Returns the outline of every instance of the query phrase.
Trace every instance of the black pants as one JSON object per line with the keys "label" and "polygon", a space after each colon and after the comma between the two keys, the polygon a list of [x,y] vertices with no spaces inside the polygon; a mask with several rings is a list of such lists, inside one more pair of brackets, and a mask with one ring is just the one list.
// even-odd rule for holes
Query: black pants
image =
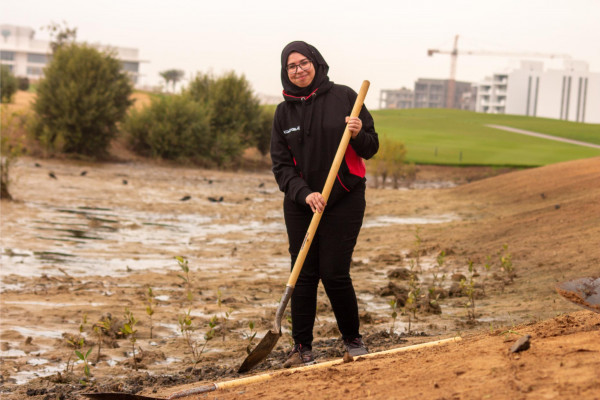
{"label": "black pants", "polygon": [[[311,348],[317,304],[317,290],[320,279],[328,296],[343,339],[353,339],[360,336],[357,300],[350,275],[350,266],[353,252],[362,223],[365,209],[365,188],[363,183],[346,195],[333,205],[327,205],[299,276],[291,298],[292,334],[295,343]],[[309,207],[297,204],[286,198],[284,202],[284,216],[290,245],[289,250],[293,267],[313,215]]]}

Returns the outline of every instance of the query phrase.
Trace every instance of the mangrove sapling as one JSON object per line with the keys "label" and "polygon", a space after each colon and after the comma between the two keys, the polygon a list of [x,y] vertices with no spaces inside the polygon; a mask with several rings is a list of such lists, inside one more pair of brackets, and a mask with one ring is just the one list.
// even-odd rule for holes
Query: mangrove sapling
{"label": "mangrove sapling", "polygon": [[209,341],[213,339],[215,335],[215,328],[218,324],[218,319],[216,315],[211,318],[208,323],[209,328],[204,335],[204,342],[201,344],[195,339],[193,333],[197,328],[194,326],[192,318],[190,314],[190,309],[184,314],[179,316],[179,321],[180,331],[192,355],[193,365],[193,369],[199,363],[202,355]]}
{"label": "mangrove sapling", "polygon": [[476,319],[475,306],[475,276],[478,276],[474,265],[473,261],[469,260],[468,270],[469,272],[468,282],[465,278],[461,279],[460,284],[461,289],[466,295],[468,299],[467,303],[465,305],[467,312],[467,316],[470,321],[474,321]]}
{"label": "mangrove sapling", "polygon": [[510,283],[512,283],[514,279],[515,275],[514,268],[512,261],[512,255],[508,251],[508,245],[504,243],[503,249],[498,252],[498,254],[500,265],[500,269],[505,273],[508,278]]}
{"label": "mangrove sapling", "polygon": [[254,321],[249,321],[248,326],[249,330],[248,334],[244,333],[244,335],[248,341],[248,344],[246,348],[247,354],[250,354],[252,350],[252,345],[253,341],[257,334],[257,330],[254,330],[255,326]]}
{"label": "mangrove sapling", "polygon": [[[80,322],[78,330],[78,335],[74,336],[65,333],[63,336],[66,340],[67,344],[76,350],[82,349],[85,343],[85,339],[83,335],[84,330],[87,323],[87,314],[83,313],[81,322]],[[71,365],[72,355],[73,354],[69,353],[69,357],[66,364],[65,372],[69,372],[69,367],[71,367],[71,372],[73,372],[74,365]]]}
{"label": "mangrove sapling", "polygon": [[415,256],[415,266],[419,273],[422,272],[421,261],[421,251],[422,239],[420,235],[420,227],[416,227],[415,232],[414,252]]}
{"label": "mangrove sapling", "polygon": [[175,257],[180,267],[183,272],[183,275],[178,275],[184,282],[186,289],[186,296],[188,301],[191,305],[193,298],[192,286],[191,282],[190,271],[189,267],[188,260],[180,256]]}
{"label": "mangrove sapling", "polygon": [[195,329],[192,319],[191,314],[191,309],[189,309],[183,314],[178,316],[178,321],[180,332],[186,343],[195,356],[195,343],[193,339],[192,334]]}
{"label": "mangrove sapling", "polygon": [[[224,343],[227,327],[228,329],[227,323],[234,309],[230,307],[229,309],[222,314],[221,321],[221,328],[222,340]],[[217,302],[219,309],[221,308],[223,303],[222,298],[222,294],[221,290],[217,290]]]}
{"label": "mangrove sapling", "polygon": [[442,251],[436,258],[436,266],[434,267],[432,275],[433,275],[433,284],[434,288],[437,287],[441,287],[445,279],[445,274],[443,274],[443,267],[445,262],[445,258],[446,256],[445,251]]}
{"label": "mangrove sapling", "polygon": [[391,299],[393,300],[390,300],[388,304],[389,304],[392,312],[391,311],[392,324],[390,328],[390,336],[392,336],[393,338],[396,320],[398,315],[397,312],[397,300],[395,299]]}
{"label": "mangrove sapling", "polygon": [[410,278],[408,282],[409,289],[408,296],[405,306],[405,310],[412,312],[414,320],[416,318],[416,313],[421,295],[422,290],[420,281],[416,272],[415,269],[417,265],[412,259],[409,263],[410,267]]}
{"label": "mangrove sapling", "polygon": [[96,335],[98,342],[98,350],[96,359],[96,363],[100,362],[101,354],[101,350],[103,339],[103,331],[109,332],[111,328],[111,320],[107,317],[105,317],[93,325],[93,330]]}
{"label": "mangrove sapling", "polygon": [[[84,354],[77,350],[75,350],[75,354],[79,359],[83,361],[84,365],[83,372],[84,370],[84,374],[88,381],[91,377],[90,365],[89,364],[88,357],[94,348],[92,347]],[[80,381],[80,383],[84,384],[88,384],[84,381]]]}
{"label": "mangrove sapling", "polygon": [[128,338],[132,346],[132,354],[134,365],[136,371],[138,370],[137,361],[135,355],[135,344],[137,340],[137,331],[134,326],[137,324],[138,320],[135,318],[130,310],[126,308],[125,311],[125,322],[121,330],[121,331],[125,338],[129,337]]}
{"label": "mangrove sapling", "polygon": [[152,289],[149,285],[148,288],[146,299],[147,303],[146,308],[146,313],[149,317],[150,323],[150,339],[153,339],[153,315],[155,311],[154,306],[155,308],[156,300]]}

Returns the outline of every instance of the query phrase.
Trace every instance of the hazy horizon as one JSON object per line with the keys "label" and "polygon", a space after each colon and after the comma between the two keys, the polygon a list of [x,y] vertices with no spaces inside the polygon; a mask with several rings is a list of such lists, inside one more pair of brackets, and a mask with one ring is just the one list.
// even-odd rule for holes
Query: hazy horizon
{"label": "hazy horizon", "polygon": [[[222,73],[231,70],[246,76],[256,93],[268,96],[279,96],[281,92],[279,69],[281,49],[292,40],[304,40],[316,46],[329,64],[331,80],[357,89],[365,78],[372,82],[366,105],[377,109],[380,89],[412,88],[418,78],[448,79],[450,72],[450,56],[445,54],[427,57],[427,48],[451,50],[455,34],[459,36],[459,51],[478,50],[526,53],[569,54],[573,59],[586,61],[591,71],[600,72],[600,0],[558,0],[450,1],[434,0],[411,3],[374,0],[369,2],[349,1],[342,4],[327,1],[281,2],[270,0],[250,2],[239,0],[205,3],[197,1],[174,0],[170,3],[138,0],[107,1],[91,4],[67,0],[48,2],[29,0],[3,0],[1,23],[32,27],[36,32],[36,38],[49,39],[48,33],[39,29],[55,21],[77,28],[77,40],[114,46],[138,48],[140,59],[150,61],[140,65],[140,84],[152,86],[162,83],[159,72],[171,68],[184,70],[188,79],[198,72]],[[476,82],[519,61],[516,57],[458,55],[456,80]],[[562,67],[561,60],[530,58],[543,61],[546,69]]]}

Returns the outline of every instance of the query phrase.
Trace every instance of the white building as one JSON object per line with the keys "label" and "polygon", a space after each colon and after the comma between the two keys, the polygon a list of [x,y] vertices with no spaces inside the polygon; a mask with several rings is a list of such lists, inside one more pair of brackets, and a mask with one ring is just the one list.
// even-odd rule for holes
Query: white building
{"label": "white building", "polygon": [[497,73],[483,82],[479,83],[476,106],[476,112],[510,114],[542,117],[589,123],[600,123],[600,73],[590,72],[587,62],[566,60],[563,70],[544,70],[543,62],[533,61],[522,61],[520,67],[508,72]]}
{"label": "white building", "polygon": [[[16,77],[26,77],[34,81],[40,79],[43,75],[43,69],[51,58],[52,50],[51,52],[50,41],[34,39],[35,33],[32,28],[4,24],[0,26],[1,39],[0,37],[0,63],[8,66]],[[129,74],[134,84],[138,83],[139,73],[139,65],[141,61],[138,54],[138,49],[130,48],[125,48],[97,45],[92,45],[101,50],[111,50],[115,52],[115,55],[122,63],[123,70]]]}

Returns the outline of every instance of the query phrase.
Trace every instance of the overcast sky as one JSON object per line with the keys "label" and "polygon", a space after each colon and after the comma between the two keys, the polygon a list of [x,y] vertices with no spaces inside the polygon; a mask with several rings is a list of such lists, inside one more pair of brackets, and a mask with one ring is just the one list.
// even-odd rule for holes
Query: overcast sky
{"label": "overcast sky", "polygon": [[[160,84],[159,72],[170,68],[183,69],[188,77],[199,71],[219,74],[231,70],[245,75],[257,93],[277,96],[282,92],[279,73],[281,49],[292,40],[304,40],[318,48],[330,66],[330,79],[357,89],[365,78],[372,82],[366,105],[377,109],[380,90],[412,86],[418,77],[446,79],[450,72],[450,55],[427,57],[427,48],[452,49],[454,35],[459,35],[458,50],[477,50],[563,54],[588,62],[591,71],[600,72],[600,0],[401,0],[389,1],[377,0],[347,1],[311,0],[110,0],[98,1],[66,0],[0,0],[0,23],[28,26],[36,30],[36,38],[48,39],[47,33],[39,28],[53,22],[63,22],[78,29],[78,40],[139,49],[140,58],[149,61],[141,65],[142,83],[150,85]],[[515,63],[516,57],[458,55],[457,80],[478,81]],[[545,60],[546,67],[559,68],[562,62]]]}

